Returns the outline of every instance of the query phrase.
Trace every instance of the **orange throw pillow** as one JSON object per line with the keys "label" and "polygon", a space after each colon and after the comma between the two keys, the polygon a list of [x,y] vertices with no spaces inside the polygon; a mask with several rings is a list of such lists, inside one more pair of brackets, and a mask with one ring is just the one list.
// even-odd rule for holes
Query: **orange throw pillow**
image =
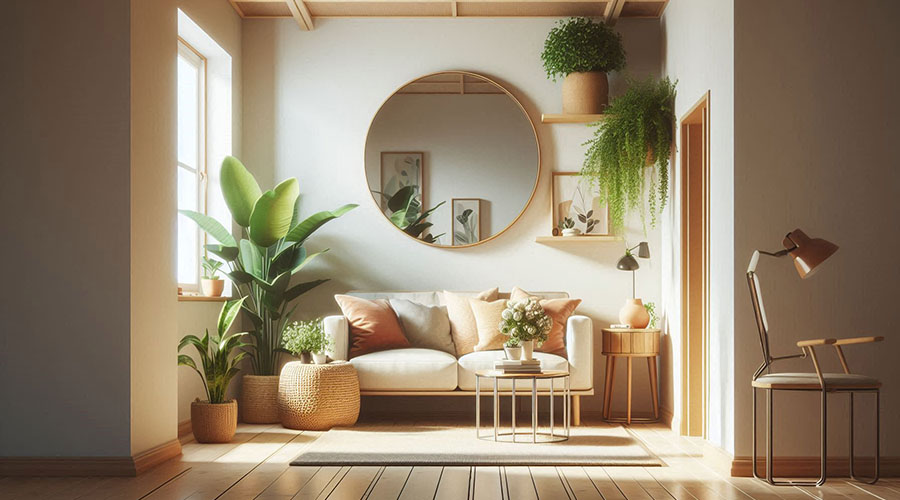
{"label": "orange throw pillow", "polygon": [[[451,335],[458,357],[473,352],[479,341],[477,324],[469,301],[471,297],[451,292],[443,291],[451,328]],[[478,293],[474,298],[483,301],[494,301],[498,299],[498,287]]]}
{"label": "orange throw pillow", "polygon": [[[549,315],[554,321],[547,339],[538,350],[558,355],[563,357],[567,357],[565,338],[568,318],[573,314],[575,310],[581,302],[581,299],[560,298],[562,299],[540,299],[539,302],[545,313]],[[533,297],[529,293],[515,286],[511,293],[510,300],[523,300]]]}
{"label": "orange throw pillow", "polygon": [[335,299],[349,322],[350,338],[349,358],[377,351],[411,347],[403,332],[397,316],[387,300],[368,300],[347,295],[336,295]]}

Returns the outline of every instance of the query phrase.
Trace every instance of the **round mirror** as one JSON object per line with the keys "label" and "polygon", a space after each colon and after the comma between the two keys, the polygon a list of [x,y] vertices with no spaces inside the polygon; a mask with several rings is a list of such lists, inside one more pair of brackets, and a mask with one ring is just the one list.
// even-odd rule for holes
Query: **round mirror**
{"label": "round mirror", "polygon": [[366,178],[373,198],[385,216],[403,233],[424,243],[444,247],[466,247],[485,242],[499,235],[513,224],[529,204],[537,184],[540,167],[539,145],[533,123],[518,100],[508,91],[488,78],[468,72],[449,71],[424,76],[406,84],[387,99],[374,118],[368,133],[365,155]]}

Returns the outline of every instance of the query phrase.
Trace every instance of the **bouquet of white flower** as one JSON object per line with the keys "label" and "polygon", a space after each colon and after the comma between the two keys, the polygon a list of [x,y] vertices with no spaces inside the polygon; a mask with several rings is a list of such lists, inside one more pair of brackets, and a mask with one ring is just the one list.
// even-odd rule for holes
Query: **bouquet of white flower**
{"label": "bouquet of white flower", "polygon": [[502,320],[499,325],[500,332],[520,341],[536,341],[539,345],[546,341],[552,326],[552,318],[545,313],[538,300],[534,298],[526,300],[511,300],[507,302],[507,307],[502,313]]}

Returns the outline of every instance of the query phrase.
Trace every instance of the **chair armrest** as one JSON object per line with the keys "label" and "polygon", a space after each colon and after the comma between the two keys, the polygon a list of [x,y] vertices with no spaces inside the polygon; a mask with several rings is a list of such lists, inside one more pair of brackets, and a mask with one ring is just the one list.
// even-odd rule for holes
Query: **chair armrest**
{"label": "chair armrest", "polygon": [[323,326],[326,336],[333,341],[333,348],[326,353],[334,360],[347,360],[349,347],[349,324],[347,319],[343,316],[334,315],[336,316],[328,316],[323,319]]}
{"label": "chair armrest", "polygon": [[836,339],[830,338],[824,338],[822,339],[815,339],[799,341],[795,344],[799,347],[808,347],[826,345],[834,344],[836,341]]}
{"label": "chair armrest", "polygon": [[884,340],[884,336],[870,336],[868,337],[860,337],[840,339],[837,339],[832,343],[837,346],[845,345],[858,344],[879,342]]}
{"label": "chair armrest", "polygon": [[566,348],[570,371],[570,383],[573,390],[585,390],[593,388],[593,357],[592,322],[589,317],[578,315],[568,317],[566,332]]}

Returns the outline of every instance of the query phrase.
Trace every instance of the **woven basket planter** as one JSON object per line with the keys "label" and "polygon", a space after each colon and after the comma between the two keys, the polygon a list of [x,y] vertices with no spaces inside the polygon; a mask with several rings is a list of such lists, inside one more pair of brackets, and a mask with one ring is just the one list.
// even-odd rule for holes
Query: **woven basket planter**
{"label": "woven basket planter", "polygon": [[356,369],[348,362],[340,362],[320,365],[291,362],[282,367],[278,395],[278,404],[281,422],[284,427],[293,429],[316,430],[327,430],[336,426],[350,426],[356,423],[359,415],[360,405],[359,384]]}
{"label": "woven basket planter", "polygon": [[242,380],[241,401],[241,413],[242,421],[246,423],[262,424],[279,423],[278,398],[279,376],[268,376],[244,375]]}
{"label": "woven basket planter", "polygon": [[191,423],[194,436],[198,443],[223,443],[230,442],[234,437],[237,425],[238,415],[238,406],[237,401],[231,400],[225,403],[211,404],[205,401],[196,401],[191,403]]}

